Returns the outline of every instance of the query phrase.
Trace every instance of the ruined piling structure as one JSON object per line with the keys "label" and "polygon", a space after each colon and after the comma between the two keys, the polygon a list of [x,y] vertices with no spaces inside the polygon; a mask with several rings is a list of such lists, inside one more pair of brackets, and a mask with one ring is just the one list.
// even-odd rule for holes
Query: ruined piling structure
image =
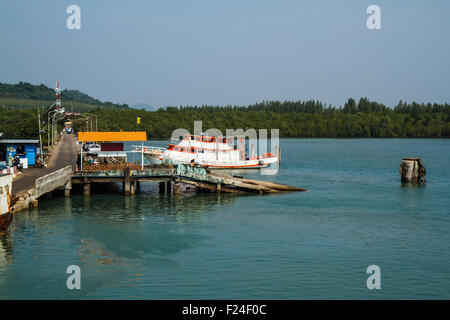
{"label": "ruined piling structure", "polygon": [[405,183],[421,183],[425,182],[426,170],[423,163],[419,158],[415,157],[409,158],[403,158],[400,164],[399,168],[399,172],[401,176],[401,181]]}

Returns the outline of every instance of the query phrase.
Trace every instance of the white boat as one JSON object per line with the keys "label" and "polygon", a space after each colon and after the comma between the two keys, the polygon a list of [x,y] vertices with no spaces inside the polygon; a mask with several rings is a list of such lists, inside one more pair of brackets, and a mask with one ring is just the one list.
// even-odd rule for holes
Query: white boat
{"label": "white boat", "polygon": [[4,174],[0,173],[0,232],[8,229],[11,222],[13,218],[13,214],[10,211],[10,206],[12,190],[12,186],[13,174]]}
{"label": "white boat", "polygon": [[[228,140],[224,137],[218,137],[201,135],[192,135],[188,134],[177,144],[169,144],[168,148],[163,148],[143,146],[135,146],[134,152],[143,153],[146,160],[152,164],[169,163],[175,164],[182,163],[184,164],[193,163],[213,169],[242,169],[265,168],[273,164],[278,164],[278,155],[270,153],[264,153],[259,156],[252,154],[248,155],[244,147],[233,146],[233,139]],[[241,138],[241,146],[245,144]]]}

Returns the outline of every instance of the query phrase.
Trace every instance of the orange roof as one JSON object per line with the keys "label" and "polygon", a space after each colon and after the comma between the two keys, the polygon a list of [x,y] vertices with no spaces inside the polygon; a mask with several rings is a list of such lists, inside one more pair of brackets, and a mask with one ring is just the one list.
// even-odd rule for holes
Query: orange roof
{"label": "orange roof", "polygon": [[146,141],[147,139],[145,130],[144,132],[78,132],[78,141],[135,141]]}

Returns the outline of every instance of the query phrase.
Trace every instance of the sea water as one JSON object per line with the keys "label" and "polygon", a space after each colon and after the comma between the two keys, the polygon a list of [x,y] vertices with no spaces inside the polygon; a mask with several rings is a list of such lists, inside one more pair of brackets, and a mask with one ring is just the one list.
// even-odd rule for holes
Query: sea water
{"label": "sea water", "polygon": [[[157,184],[141,183],[141,193],[126,197],[119,193],[110,191],[85,197],[73,191],[71,198],[58,197],[39,199],[39,208],[16,213],[11,233],[0,236],[0,299],[421,299],[450,299],[450,140],[438,139],[281,139],[282,161],[278,175],[262,176],[255,172],[246,176],[307,188],[306,192],[261,195],[255,194],[238,195],[185,192],[179,195],[159,194]],[[427,171],[425,185],[401,185],[398,169],[401,158],[415,156],[422,159]],[[368,290],[366,268],[371,265],[379,265],[381,289]],[[66,271],[72,264],[80,267],[81,289],[68,290],[66,283],[70,275]],[[150,143],[161,147],[165,141]]]}

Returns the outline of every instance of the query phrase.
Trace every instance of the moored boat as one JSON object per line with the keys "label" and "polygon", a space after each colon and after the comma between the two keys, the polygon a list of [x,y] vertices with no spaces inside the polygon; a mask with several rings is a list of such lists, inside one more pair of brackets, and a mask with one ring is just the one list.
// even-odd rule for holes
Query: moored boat
{"label": "moored boat", "polygon": [[9,227],[13,219],[13,215],[10,211],[11,194],[12,190],[12,184],[13,176],[10,174],[0,174],[0,231],[6,231]]}
{"label": "moored boat", "polygon": [[180,163],[184,164],[191,163],[204,166],[213,169],[249,169],[266,168],[274,164],[278,164],[278,155],[271,153],[264,153],[258,157],[252,151],[249,155],[241,138],[240,145],[232,145],[233,139],[228,140],[224,137],[218,137],[202,135],[196,135],[186,134],[178,144],[170,143],[167,149],[162,148],[142,146],[135,146],[134,152],[143,153],[146,160],[152,164],[159,164],[165,162],[176,164]]}

